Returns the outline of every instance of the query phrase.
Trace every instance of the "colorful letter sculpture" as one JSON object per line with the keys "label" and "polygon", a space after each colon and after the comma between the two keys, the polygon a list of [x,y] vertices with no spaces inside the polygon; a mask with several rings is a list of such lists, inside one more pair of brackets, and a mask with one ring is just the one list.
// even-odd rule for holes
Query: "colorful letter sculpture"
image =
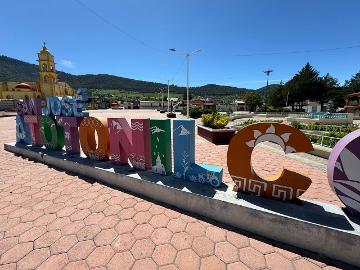
{"label": "colorful letter sculpture", "polygon": [[63,148],[64,144],[64,132],[63,127],[57,125],[53,117],[45,115],[41,117],[40,124],[40,130],[42,141],[46,148],[46,149],[51,150],[60,150]]}
{"label": "colorful letter sculpture", "polygon": [[223,170],[221,167],[208,165],[196,164],[195,161],[195,120],[179,120],[177,119],[173,121],[173,132],[174,176],[186,180],[190,180],[190,181],[209,184],[215,187],[220,186],[222,182],[222,178]]}
{"label": "colorful letter sculpture", "polygon": [[39,126],[40,125],[41,111],[41,100],[37,98],[26,98],[23,100],[18,100],[16,104],[17,115],[16,119],[17,141],[20,140],[20,142],[29,143],[29,137],[32,145],[37,146],[42,146],[42,144]]}
{"label": "colorful letter sculpture", "polygon": [[62,98],[61,103],[62,111],[61,109],[62,115],[67,116],[73,116],[73,112],[74,112],[73,108],[74,104],[74,99],[72,97],[68,96]]}
{"label": "colorful letter sculpture", "polygon": [[285,169],[277,175],[273,175],[264,179],[257,175],[252,168],[251,163],[251,158],[252,152],[257,144],[268,141],[280,145],[286,153],[308,152],[313,150],[312,144],[306,136],[299,130],[288,125],[276,123],[269,124],[265,123],[260,123],[248,126],[240,130],[232,139],[228,148],[227,161],[229,172],[236,185],[235,188],[236,191],[241,191],[263,197],[286,201],[295,199],[305,192],[311,184],[311,179],[301,174]]}
{"label": "colorful letter sculpture", "polygon": [[[41,100],[32,98],[17,102],[16,133],[17,141],[36,146],[44,146],[49,150],[62,150],[65,144],[66,154],[80,154],[80,146],[87,157],[96,160],[108,160],[110,155],[111,161],[116,164],[131,164],[135,169],[150,170],[155,173],[166,175],[172,174],[172,132],[170,119],[162,120],[138,119],[132,119],[130,126],[125,118],[100,118],[88,117],[88,113],[83,113],[82,109],[87,98],[85,89],[78,89],[76,97],[65,97],[61,98],[49,96],[46,101],[46,106],[41,112]],[[223,171],[220,167],[195,163],[195,120],[176,120],[174,124],[175,130],[173,129],[175,177],[217,187],[221,184]]]}
{"label": "colorful letter sculpture", "polygon": [[79,133],[78,128],[83,118],[81,117],[58,116],[57,116],[56,119],[57,119],[57,123],[58,125],[63,127],[64,131],[64,140],[66,152],[70,154],[80,154]]}
{"label": "colorful letter sculpture", "polygon": [[131,119],[131,128],[125,118],[108,118],[108,123],[110,134],[110,157],[112,161],[117,164],[127,164],[129,159],[133,167],[144,170],[151,169],[151,160],[150,143],[149,139],[150,135],[150,119]]}
{"label": "colorful letter sculpture", "polygon": [[25,124],[23,116],[19,115],[17,115],[16,118],[16,142],[19,142],[27,144],[31,144],[31,141],[30,132],[27,124]]}
{"label": "colorful letter sculpture", "polygon": [[328,182],[339,198],[346,206],[352,214],[360,216],[360,130],[356,130],[342,138],[334,147],[330,155],[327,167]]}
{"label": "colorful letter sculpture", "polygon": [[61,115],[62,109],[62,105],[61,98],[57,97],[50,96],[46,98],[47,102],[47,106],[43,109],[43,113],[48,116],[51,115],[57,116]]}
{"label": "colorful letter sculpture", "polygon": [[17,115],[23,116],[24,114],[24,102],[21,100],[17,100],[16,105],[16,109]]}
{"label": "colorful letter sculpture", "polygon": [[24,122],[28,125],[30,132],[30,134],[32,145],[37,146],[42,146],[43,144],[41,139],[40,128],[40,123],[41,115],[24,115]]}
{"label": "colorful letter sculpture", "polygon": [[171,124],[169,119],[164,120],[150,120],[151,144],[152,168],[152,172],[165,175],[172,173],[172,169],[171,146]]}
{"label": "colorful letter sculpture", "polygon": [[31,115],[41,115],[41,100],[38,98],[31,98],[26,97],[23,102],[23,106],[24,114]]}
{"label": "colorful letter sculpture", "polygon": [[73,112],[74,116],[80,117],[85,116],[83,110],[85,102],[88,100],[87,91],[87,89],[85,88],[78,88],[76,95],[74,99],[73,106]]}
{"label": "colorful letter sculpture", "polygon": [[[96,160],[108,160],[109,144],[109,135],[107,125],[107,120],[104,118],[100,118],[88,117],[83,119],[80,125],[79,131],[80,141],[81,147],[85,155],[90,158]],[[97,133],[98,143],[96,143],[95,134],[95,130]]]}

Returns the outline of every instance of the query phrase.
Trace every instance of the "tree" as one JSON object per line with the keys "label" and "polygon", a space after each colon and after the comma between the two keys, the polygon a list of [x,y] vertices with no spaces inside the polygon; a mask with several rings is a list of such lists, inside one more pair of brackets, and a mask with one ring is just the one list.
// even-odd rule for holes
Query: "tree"
{"label": "tree", "polygon": [[[183,95],[183,100],[185,100],[186,102],[187,98],[187,94],[186,91]],[[192,95],[193,94],[189,93],[189,100],[192,100]]]}
{"label": "tree", "polygon": [[246,105],[250,111],[255,111],[257,106],[260,106],[262,104],[262,100],[261,95],[255,92],[249,92],[245,94],[244,98],[243,98],[246,104]]}
{"label": "tree", "polygon": [[312,67],[309,63],[306,63],[304,67],[296,74],[295,74],[293,78],[286,83],[285,88],[289,94],[289,102],[294,110],[295,102],[298,106],[298,110],[302,110],[302,108],[305,104],[305,100],[318,100],[323,95],[322,93],[324,89],[321,84],[321,80],[319,76],[319,72]]}
{"label": "tree", "polygon": [[268,98],[267,103],[271,106],[275,108],[280,108],[286,106],[286,103],[287,93],[285,88],[283,82],[280,82],[280,85],[277,87],[271,90],[268,96]]}
{"label": "tree", "polygon": [[360,70],[358,73],[353,76],[352,77],[350,80],[346,80],[344,86],[345,87],[347,88],[347,92],[350,93],[360,92]]}
{"label": "tree", "polygon": [[330,99],[331,100],[335,103],[333,99],[335,98],[339,91],[338,91],[340,87],[337,79],[333,77],[328,73],[320,79],[320,92],[319,90],[317,97],[316,95],[317,100],[321,105],[321,110],[323,110],[323,106],[326,101],[327,103]]}

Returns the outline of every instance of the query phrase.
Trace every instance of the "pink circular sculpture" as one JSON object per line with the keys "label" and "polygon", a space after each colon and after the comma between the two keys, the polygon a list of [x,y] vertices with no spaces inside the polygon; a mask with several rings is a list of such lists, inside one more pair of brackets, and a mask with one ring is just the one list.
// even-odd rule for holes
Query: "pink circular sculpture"
{"label": "pink circular sculpture", "polygon": [[339,198],[346,206],[352,214],[360,216],[360,129],[347,135],[338,142],[333,149],[330,155],[327,167],[328,182]]}

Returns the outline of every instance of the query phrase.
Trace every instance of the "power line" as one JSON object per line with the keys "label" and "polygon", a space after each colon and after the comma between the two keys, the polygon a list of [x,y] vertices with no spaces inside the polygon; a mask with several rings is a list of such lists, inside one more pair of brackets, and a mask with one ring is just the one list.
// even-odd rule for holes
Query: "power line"
{"label": "power line", "polygon": [[240,54],[236,54],[235,56],[243,57],[258,56],[264,56],[279,55],[298,54],[306,53],[319,52],[333,51],[351,49],[355,49],[360,48],[360,45],[352,45],[354,46],[339,47],[333,48],[317,49],[299,50],[283,52],[278,52],[260,53]]}
{"label": "power line", "polygon": [[81,6],[87,10],[99,19],[104,23],[112,27],[123,34],[123,35],[147,48],[163,53],[167,52],[167,50],[163,50],[155,47],[138,38],[124,30],[117,25],[113,23],[106,18],[102,16],[93,9],[79,0],[73,0],[76,2]]}
{"label": "power line", "polygon": [[170,82],[173,82],[176,77],[179,73],[185,62],[186,58],[183,59],[183,60],[177,68],[176,71],[173,75],[170,80]]}

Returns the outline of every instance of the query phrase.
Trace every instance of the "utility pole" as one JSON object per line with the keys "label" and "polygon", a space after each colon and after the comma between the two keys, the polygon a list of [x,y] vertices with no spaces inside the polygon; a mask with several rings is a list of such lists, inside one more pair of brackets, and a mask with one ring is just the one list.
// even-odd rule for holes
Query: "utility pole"
{"label": "utility pole", "polygon": [[[186,85],[187,93],[187,118],[190,118],[189,111],[189,66],[190,56],[197,53],[201,52],[201,49],[198,49],[198,50],[191,52],[187,52],[185,53],[187,65],[187,70],[186,74],[187,80],[187,87]],[[169,49],[169,50],[173,52],[177,52],[177,50],[173,48]]]}
{"label": "utility pole", "polygon": [[186,53],[187,65],[187,118],[190,118],[189,109],[189,63],[190,53]]}
{"label": "utility pole", "polygon": [[265,107],[267,110],[267,98],[269,82],[269,75],[274,71],[270,69],[265,70],[263,71],[267,76],[267,84],[265,92]]}
{"label": "utility pole", "polygon": [[168,89],[167,100],[167,104],[168,102],[167,106],[167,108],[168,106],[167,111],[170,112],[170,102],[169,87],[169,80],[166,82],[168,83],[167,88],[168,86],[167,91]]}
{"label": "utility pole", "polygon": [[161,107],[162,111],[164,108],[163,95],[163,89],[161,89]]}

